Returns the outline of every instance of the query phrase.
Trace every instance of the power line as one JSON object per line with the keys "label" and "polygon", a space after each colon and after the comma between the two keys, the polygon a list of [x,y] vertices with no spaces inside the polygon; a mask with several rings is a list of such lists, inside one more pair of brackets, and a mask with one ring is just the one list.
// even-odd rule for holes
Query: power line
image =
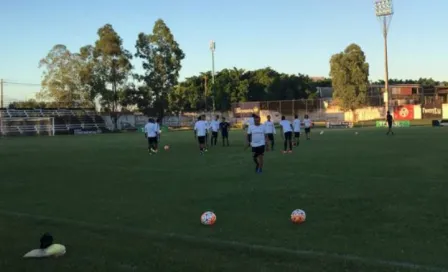
{"label": "power line", "polygon": [[33,83],[18,82],[4,81],[3,82],[4,84],[15,85],[19,85],[34,86],[41,86],[41,84]]}

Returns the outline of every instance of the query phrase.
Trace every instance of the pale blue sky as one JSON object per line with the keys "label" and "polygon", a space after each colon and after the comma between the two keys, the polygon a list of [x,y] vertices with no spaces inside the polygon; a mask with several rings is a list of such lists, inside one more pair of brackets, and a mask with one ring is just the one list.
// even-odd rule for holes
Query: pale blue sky
{"label": "pale blue sky", "polygon": [[[246,69],[254,69],[270,66],[280,72],[291,73],[303,73],[312,76],[329,76],[329,56],[342,50],[352,42],[358,43],[366,53],[370,68],[371,80],[383,78],[383,43],[379,23],[374,15],[373,0],[225,0],[130,0],[126,1],[100,0],[65,1],[61,0],[13,0],[2,1],[0,17],[0,78],[21,82],[39,83],[42,71],[38,69],[38,62],[56,43],[65,44],[74,52],[82,46],[94,43],[97,29],[107,23],[111,24],[124,40],[124,46],[132,52],[138,32],[150,32],[156,19],[163,18],[186,54],[181,73],[182,78],[210,69],[211,59],[208,47],[211,39],[216,41],[216,70],[234,66]],[[390,77],[395,78],[407,78],[432,77],[437,80],[448,80],[448,17],[448,0],[394,0],[395,14],[391,25],[389,42],[390,64]],[[7,98],[31,97],[39,88],[35,86],[20,86],[7,85],[4,90]]]}

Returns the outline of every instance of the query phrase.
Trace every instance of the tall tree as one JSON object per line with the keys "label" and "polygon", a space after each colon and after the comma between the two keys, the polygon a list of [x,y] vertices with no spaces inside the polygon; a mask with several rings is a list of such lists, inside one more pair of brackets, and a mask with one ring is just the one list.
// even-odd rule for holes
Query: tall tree
{"label": "tall tree", "polygon": [[[140,94],[135,96],[134,104],[138,104],[141,112],[148,112],[151,107],[155,107],[159,115],[163,116],[168,107],[168,95],[173,89],[175,85],[177,85],[181,63],[185,56],[179,45],[175,40],[173,35],[168,27],[162,19],[156,21],[151,34],[139,33],[136,45],[136,54],[134,55],[142,60],[143,73],[135,77],[144,85],[137,89],[132,90]],[[152,96],[153,100],[142,100]]]}
{"label": "tall tree", "polygon": [[330,62],[330,75],[332,79],[333,93],[333,98],[338,101],[340,107],[345,110],[354,110],[365,104],[369,83],[368,79],[369,73],[369,67],[364,53],[358,44],[351,44],[342,52],[332,56]]}
{"label": "tall tree", "polygon": [[37,94],[37,98],[41,100],[50,100],[56,102],[61,107],[72,107],[85,101],[85,90],[82,85],[79,72],[80,71],[81,63],[80,56],[69,51],[65,45],[58,44],[53,47],[44,59],[40,60],[39,67],[44,69],[41,85],[42,85],[42,90]]}
{"label": "tall tree", "polygon": [[[100,91],[102,105],[106,106],[114,112],[118,110],[118,104],[119,92],[124,91],[132,69],[131,61],[132,55],[129,51],[124,48],[122,39],[110,24],[106,24],[97,31],[98,39],[93,47],[89,46],[81,48],[81,54],[86,63],[84,74],[83,80],[88,83],[92,90],[95,89]],[[89,79],[89,71],[91,76]],[[94,95],[93,90],[91,94]]]}

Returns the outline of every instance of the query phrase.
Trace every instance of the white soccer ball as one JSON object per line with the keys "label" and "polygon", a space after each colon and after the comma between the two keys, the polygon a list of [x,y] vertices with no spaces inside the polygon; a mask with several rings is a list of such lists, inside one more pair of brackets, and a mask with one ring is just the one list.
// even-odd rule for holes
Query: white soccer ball
{"label": "white soccer ball", "polygon": [[201,216],[201,223],[204,225],[214,225],[216,221],[217,217],[216,217],[215,213],[214,213],[210,211],[205,211]]}
{"label": "white soccer ball", "polygon": [[358,132],[355,132],[355,135],[358,135]]}
{"label": "white soccer ball", "polygon": [[320,134],[323,135],[324,133],[324,131],[321,131]]}
{"label": "white soccer ball", "polygon": [[306,212],[300,209],[295,209],[291,214],[291,221],[296,224],[299,224],[305,222],[306,218]]}

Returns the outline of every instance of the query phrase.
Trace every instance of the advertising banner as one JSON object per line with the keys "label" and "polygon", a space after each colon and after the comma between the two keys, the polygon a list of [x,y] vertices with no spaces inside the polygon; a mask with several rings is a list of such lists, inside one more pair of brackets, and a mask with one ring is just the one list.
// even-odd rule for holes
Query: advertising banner
{"label": "advertising banner", "polygon": [[414,118],[414,105],[403,105],[396,107],[394,110],[394,119],[397,120],[413,120]]}
{"label": "advertising banner", "polygon": [[440,103],[426,103],[422,105],[422,118],[425,119],[441,119],[442,117],[442,104]]}
{"label": "advertising banner", "polygon": [[[393,127],[410,127],[410,121],[394,121],[393,123]],[[376,121],[376,127],[386,127],[388,126],[386,121]]]}
{"label": "advertising banner", "polygon": [[233,113],[235,118],[242,118],[249,117],[253,114],[259,114],[260,108],[260,102],[243,102],[239,103],[235,103],[231,106],[233,106]]}

